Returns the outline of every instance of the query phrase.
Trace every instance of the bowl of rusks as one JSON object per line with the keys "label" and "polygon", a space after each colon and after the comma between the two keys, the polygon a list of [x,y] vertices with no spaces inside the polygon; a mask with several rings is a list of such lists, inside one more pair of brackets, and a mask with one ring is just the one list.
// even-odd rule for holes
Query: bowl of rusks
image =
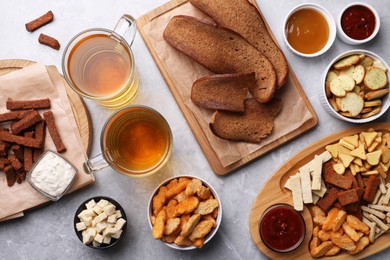
{"label": "bowl of rusks", "polygon": [[321,102],[326,111],[332,116],[338,119],[354,123],[365,123],[370,122],[382,116],[388,109],[390,105],[388,74],[389,66],[380,56],[372,52],[364,50],[352,50],[344,53],[335,58],[328,66],[324,74],[322,82],[322,97]]}

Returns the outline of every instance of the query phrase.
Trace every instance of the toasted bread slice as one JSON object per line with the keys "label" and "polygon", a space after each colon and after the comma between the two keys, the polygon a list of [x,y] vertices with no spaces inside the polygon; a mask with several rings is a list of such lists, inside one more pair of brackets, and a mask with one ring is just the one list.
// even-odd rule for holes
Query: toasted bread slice
{"label": "toasted bread slice", "polygon": [[276,72],[271,62],[259,51],[245,40],[242,36],[231,30],[203,22],[193,17],[180,15],[172,18],[163,33],[164,39],[172,46],[185,54],[213,72],[218,74],[241,73],[246,73],[255,72],[257,83],[255,86],[250,88],[250,92],[259,102],[264,103],[270,101],[273,96],[276,89]]}
{"label": "toasted bread slice", "polygon": [[360,62],[360,59],[358,55],[352,55],[345,57],[338,61],[333,65],[333,68],[337,70],[342,70],[347,68]]}
{"label": "toasted bread slice", "polygon": [[387,85],[388,81],[386,73],[384,70],[376,67],[371,67],[367,69],[366,75],[364,79],[364,86],[370,90],[376,90],[384,88]]}
{"label": "toasted bread slice", "polygon": [[219,74],[200,78],[193,83],[191,94],[191,100],[197,105],[204,108],[211,109],[224,110],[236,112],[244,112],[244,100],[250,87],[256,84],[255,73],[248,73],[244,74]]}
{"label": "toasted bread slice", "polygon": [[247,0],[190,0],[191,3],[214,19],[219,25],[230,29],[240,34],[268,58],[276,69],[277,79],[277,85],[279,89],[285,84],[288,74],[288,65],[285,57],[283,53],[272,38],[257,8]]}
{"label": "toasted bread slice", "polygon": [[275,98],[266,104],[261,104],[252,98],[245,100],[245,111],[243,114],[223,111],[216,111],[213,116],[209,125],[212,132],[219,137],[228,140],[260,143],[260,141],[271,133],[274,125],[274,119],[280,111],[282,107],[282,103],[280,99]]}

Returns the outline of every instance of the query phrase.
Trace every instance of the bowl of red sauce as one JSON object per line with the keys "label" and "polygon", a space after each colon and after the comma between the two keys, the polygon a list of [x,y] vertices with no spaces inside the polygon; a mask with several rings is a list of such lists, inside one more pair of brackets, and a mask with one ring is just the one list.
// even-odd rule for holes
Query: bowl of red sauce
{"label": "bowl of red sauce", "polygon": [[340,39],[344,42],[348,44],[355,45],[365,43],[373,39],[377,34],[380,28],[380,18],[376,10],[370,5],[366,3],[360,2],[356,2],[349,4],[341,11],[337,20],[337,34]]}
{"label": "bowl of red sauce", "polygon": [[266,246],[272,250],[281,253],[285,253],[290,252],[298,248],[302,243],[305,237],[306,229],[305,223],[302,215],[291,206],[287,204],[276,204],[265,210],[260,220],[259,229],[261,239]]}

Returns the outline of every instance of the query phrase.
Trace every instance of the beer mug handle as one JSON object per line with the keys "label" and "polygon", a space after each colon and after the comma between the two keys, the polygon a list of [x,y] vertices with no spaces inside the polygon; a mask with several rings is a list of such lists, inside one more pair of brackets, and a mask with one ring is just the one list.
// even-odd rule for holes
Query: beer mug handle
{"label": "beer mug handle", "polygon": [[100,154],[86,161],[83,165],[84,171],[88,174],[94,173],[94,172],[104,168],[108,166],[109,165],[104,158],[102,154]]}
{"label": "beer mug handle", "polygon": [[137,29],[136,25],[136,21],[131,15],[125,14],[119,19],[114,29],[115,32],[123,37],[128,43],[131,46],[134,40],[136,33]]}

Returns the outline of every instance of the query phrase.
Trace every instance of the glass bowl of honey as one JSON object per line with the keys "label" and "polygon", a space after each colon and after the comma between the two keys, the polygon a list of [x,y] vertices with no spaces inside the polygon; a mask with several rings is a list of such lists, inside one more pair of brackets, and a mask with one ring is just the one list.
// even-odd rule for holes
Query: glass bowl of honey
{"label": "glass bowl of honey", "polygon": [[337,34],[340,39],[344,42],[351,45],[356,45],[365,43],[371,40],[376,36],[379,31],[380,27],[380,18],[376,10],[370,5],[366,3],[360,2],[353,2],[344,7],[340,13],[337,20]]}
{"label": "glass bowl of honey", "polygon": [[333,17],[329,12],[329,11],[320,5],[312,3],[306,3],[297,6],[290,11],[286,18],[284,23],[283,34],[285,42],[289,49],[295,54],[304,57],[315,57],[324,53],[333,45],[336,35],[336,24]]}

